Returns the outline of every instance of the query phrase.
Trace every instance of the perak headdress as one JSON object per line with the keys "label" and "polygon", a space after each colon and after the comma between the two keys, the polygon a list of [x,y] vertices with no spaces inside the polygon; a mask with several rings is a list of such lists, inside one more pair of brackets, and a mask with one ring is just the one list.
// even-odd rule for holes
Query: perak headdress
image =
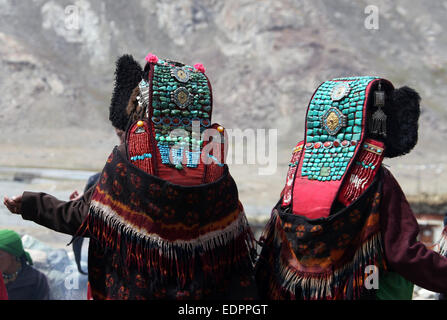
{"label": "perak headdress", "polygon": [[170,169],[176,169],[186,176],[192,168],[203,172],[202,152],[208,141],[203,141],[203,132],[207,129],[216,129],[220,138],[219,153],[215,148],[204,156],[210,163],[223,168],[224,150],[223,144],[224,132],[223,127],[211,123],[212,107],[212,89],[202,64],[191,66],[178,62],[160,58],[150,53],[146,58],[147,62],[143,70],[130,56],[123,56],[117,61],[116,85],[111,108],[111,117],[123,128],[126,122],[127,136],[126,140],[130,159],[136,165],[147,172],[161,176],[180,175]]}
{"label": "perak headdress", "polygon": [[306,129],[305,140],[296,146],[291,163],[283,199],[283,206],[298,204],[293,210],[298,214],[319,217],[328,215],[336,199],[346,205],[351,203],[368,187],[378,170],[384,157],[395,157],[408,153],[417,143],[418,120],[420,112],[419,105],[420,97],[414,90],[407,87],[397,89],[387,80],[374,77],[350,77],[348,78],[339,78],[324,82],[315,92],[309,104],[306,119]]}

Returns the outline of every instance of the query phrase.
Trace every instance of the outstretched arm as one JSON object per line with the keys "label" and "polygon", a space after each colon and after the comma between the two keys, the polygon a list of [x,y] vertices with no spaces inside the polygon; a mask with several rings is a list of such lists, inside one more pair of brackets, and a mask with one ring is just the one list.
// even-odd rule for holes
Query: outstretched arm
{"label": "outstretched arm", "polygon": [[88,213],[90,199],[94,190],[95,186],[92,186],[83,196],[76,200],[72,201],[62,201],[46,193],[24,192],[21,196],[17,196],[12,198],[4,197],[4,203],[9,211],[15,214],[20,214],[25,220],[29,220],[58,232],[74,235],[78,230]]}
{"label": "outstretched arm", "polygon": [[384,244],[384,248],[387,261],[391,269],[413,283],[430,291],[447,293],[447,259],[434,251],[427,249],[425,245],[417,240],[419,231],[419,227],[416,219],[405,196],[398,183],[389,171],[385,170],[384,174],[383,195],[381,207],[381,227]]}

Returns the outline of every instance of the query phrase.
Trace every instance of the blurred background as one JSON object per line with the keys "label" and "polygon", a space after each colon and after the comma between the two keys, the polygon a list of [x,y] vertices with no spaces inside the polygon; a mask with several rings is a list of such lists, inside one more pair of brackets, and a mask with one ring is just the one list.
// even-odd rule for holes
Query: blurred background
{"label": "blurred background", "polygon": [[[439,238],[443,215],[447,210],[447,153],[445,140],[447,136],[447,58],[445,54],[447,47],[447,1],[397,0],[393,1],[331,0],[285,0],[275,1],[253,0],[171,0],[98,0],[60,1],[30,0],[26,1],[0,0],[0,196],[21,194],[23,190],[48,192],[66,201],[74,189],[82,191],[88,177],[102,168],[117,139],[108,118],[108,110],[113,87],[115,61],[121,54],[132,54],[142,65],[148,52],[188,64],[203,63],[213,86],[214,102],[213,120],[227,128],[278,129],[277,170],[273,175],[258,175],[258,165],[231,165],[230,169],[238,185],[241,199],[253,224],[263,226],[282,189],[292,148],[304,137],[304,119],[307,106],[313,92],[321,82],[337,77],[359,75],[372,75],[387,78],[397,87],[407,85],[416,89],[422,98],[418,146],[409,155],[386,162],[406,193],[421,224],[421,237],[429,246]],[[36,238],[55,248],[65,248],[71,238],[48,230],[9,214],[4,206],[0,206],[0,228],[8,227]]]}

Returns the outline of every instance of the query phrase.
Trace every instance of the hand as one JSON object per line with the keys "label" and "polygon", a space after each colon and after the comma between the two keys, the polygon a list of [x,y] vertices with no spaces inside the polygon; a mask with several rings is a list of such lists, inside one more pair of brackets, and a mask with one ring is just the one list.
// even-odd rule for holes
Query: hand
{"label": "hand", "polygon": [[10,198],[6,196],[4,198],[4,204],[8,209],[11,213],[16,214],[20,214],[22,198],[21,194],[20,196],[17,196]]}
{"label": "hand", "polygon": [[81,198],[82,194],[80,195],[78,191],[76,190],[70,195],[69,200],[72,201],[77,200]]}

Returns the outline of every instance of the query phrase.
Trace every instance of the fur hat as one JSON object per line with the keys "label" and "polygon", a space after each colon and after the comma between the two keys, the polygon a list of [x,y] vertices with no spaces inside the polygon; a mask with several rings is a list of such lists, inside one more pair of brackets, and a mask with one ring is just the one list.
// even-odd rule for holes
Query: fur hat
{"label": "fur hat", "polygon": [[141,65],[137,62],[134,59],[131,55],[123,55],[116,61],[115,82],[114,89],[109,110],[109,119],[114,127],[122,130],[126,130],[128,124],[129,118],[126,112],[127,105],[134,89],[137,87],[142,78],[142,73],[143,71]]}
{"label": "fur hat", "polygon": [[420,96],[414,89],[404,86],[391,92],[390,98],[387,102],[384,111],[387,116],[387,135],[384,140],[385,144],[385,157],[391,158],[404,155],[410,152],[415,146],[418,140],[418,122],[420,114]]}

